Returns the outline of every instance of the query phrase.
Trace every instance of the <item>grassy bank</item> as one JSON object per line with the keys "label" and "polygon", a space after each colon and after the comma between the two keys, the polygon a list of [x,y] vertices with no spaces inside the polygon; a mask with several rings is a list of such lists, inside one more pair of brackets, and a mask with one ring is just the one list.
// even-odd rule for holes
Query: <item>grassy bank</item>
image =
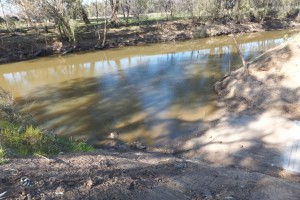
{"label": "grassy bank", "polygon": [[0,90],[0,118],[1,116],[0,125],[0,164],[7,162],[10,157],[28,156],[37,155],[56,155],[61,152],[65,153],[70,152],[86,152],[91,151],[94,149],[85,143],[85,141],[79,141],[64,137],[56,135],[50,131],[44,130],[35,125],[31,115],[27,113],[20,111],[17,107],[11,95],[7,92],[1,89]]}

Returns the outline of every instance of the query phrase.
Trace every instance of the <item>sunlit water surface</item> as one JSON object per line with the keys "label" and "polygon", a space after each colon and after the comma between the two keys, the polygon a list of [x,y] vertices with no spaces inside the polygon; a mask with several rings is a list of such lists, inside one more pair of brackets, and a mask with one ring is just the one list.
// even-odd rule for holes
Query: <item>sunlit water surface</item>
{"label": "sunlit water surface", "polygon": [[[165,145],[180,136],[190,134],[197,131],[206,117],[216,111],[215,101],[216,96],[212,85],[227,72],[239,66],[240,61],[231,37],[225,36],[212,38],[173,43],[121,48],[116,49],[57,57],[50,57],[29,61],[10,64],[0,65],[0,85],[13,94],[19,104],[33,113],[38,123],[44,128],[53,130],[59,134],[84,138],[93,144],[97,144],[112,131],[118,131],[122,140],[130,142],[142,138],[150,145]],[[284,42],[291,33],[287,31],[278,31],[242,35],[238,40],[245,58],[250,60],[267,49]]]}

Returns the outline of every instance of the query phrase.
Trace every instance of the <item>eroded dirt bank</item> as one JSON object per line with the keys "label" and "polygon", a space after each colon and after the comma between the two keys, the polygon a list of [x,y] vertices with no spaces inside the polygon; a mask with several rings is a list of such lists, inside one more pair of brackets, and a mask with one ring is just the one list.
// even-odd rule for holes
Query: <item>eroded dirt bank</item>
{"label": "eroded dirt bank", "polygon": [[215,85],[219,98],[220,112],[210,118],[202,129],[192,137],[187,139],[182,139],[180,145],[173,149],[168,154],[140,151],[134,151],[126,148],[114,150],[98,150],[93,153],[87,154],[64,155],[49,159],[45,158],[12,159],[9,164],[0,165],[0,199],[108,199],[277,199],[299,199],[300,193],[300,176],[291,172],[300,169],[299,153],[297,149],[300,137],[299,111],[300,65],[300,45],[296,43],[286,43],[268,51],[254,60],[249,66],[250,76],[245,75],[243,67],[227,75]]}
{"label": "eroded dirt bank", "polygon": [[58,36],[50,36],[44,37],[41,33],[40,35],[36,34],[0,34],[1,43],[0,46],[0,63],[5,63],[30,59],[56,54],[60,54],[83,51],[89,50],[113,48],[123,46],[144,45],[142,44],[176,41],[193,39],[223,35],[227,35],[233,32],[237,33],[241,32],[246,33],[270,30],[289,29],[296,28],[300,26],[299,22],[287,20],[270,20],[263,23],[226,24],[195,23],[190,20],[178,20],[172,21],[163,22],[147,25],[124,27],[116,29],[109,29],[107,36],[107,41],[104,47],[97,46],[97,37],[93,28],[94,27],[87,27],[80,31],[78,40],[78,44],[75,49],[69,42],[62,43],[58,41]]}

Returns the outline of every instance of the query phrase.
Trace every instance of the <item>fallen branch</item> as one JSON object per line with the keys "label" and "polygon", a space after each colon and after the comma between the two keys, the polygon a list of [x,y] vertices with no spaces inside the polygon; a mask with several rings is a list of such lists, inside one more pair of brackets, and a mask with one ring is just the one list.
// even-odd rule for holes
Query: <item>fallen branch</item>
{"label": "fallen branch", "polygon": [[63,55],[70,53],[77,47],[75,45],[74,47],[70,47],[65,50],[62,54]]}
{"label": "fallen branch", "polygon": [[237,50],[239,56],[242,61],[242,64],[245,69],[246,74],[249,75],[250,75],[248,67],[249,63],[245,61],[245,59],[242,54],[240,50],[239,46],[236,40],[235,35],[236,34],[232,33],[233,35],[233,39],[235,43]]}
{"label": "fallen branch", "polygon": [[0,200],[5,199],[5,195],[7,192],[6,190],[4,193],[3,191],[0,195]]}
{"label": "fallen branch", "polygon": [[35,156],[42,158],[46,160],[50,163],[53,163],[55,161],[53,160],[48,158],[42,155],[36,153],[33,155],[37,155]]}

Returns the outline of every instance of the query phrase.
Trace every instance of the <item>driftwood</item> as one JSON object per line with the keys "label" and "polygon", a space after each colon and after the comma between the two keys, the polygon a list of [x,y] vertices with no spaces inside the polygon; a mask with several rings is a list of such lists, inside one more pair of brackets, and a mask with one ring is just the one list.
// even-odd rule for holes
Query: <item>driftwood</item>
{"label": "driftwood", "polygon": [[46,50],[44,49],[42,49],[34,53],[34,57],[38,57],[41,56],[46,53]]}
{"label": "driftwood", "polygon": [[245,59],[241,52],[241,51],[238,44],[236,40],[235,34],[233,32],[233,39],[235,43],[235,45],[237,49],[238,54],[241,60],[242,60],[242,64],[244,68],[247,75],[250,75],[248,67],[249,65],[249,63],[245,61]]}
{"label": "driftwood", "polygon": [[73,46],[68,48],[61,54],[64,55],[70,53],[77,48],[77,46]]}

